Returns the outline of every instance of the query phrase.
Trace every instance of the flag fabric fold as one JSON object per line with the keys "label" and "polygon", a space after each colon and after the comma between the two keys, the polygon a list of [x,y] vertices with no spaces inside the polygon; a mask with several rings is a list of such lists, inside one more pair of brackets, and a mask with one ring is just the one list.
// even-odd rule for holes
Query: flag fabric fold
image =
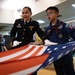
{"label": "flag fabric fold", "polygon": [[8,51],[0,53],[0,75],[29,75],[38,70],[55,61],[60,59],[60,58],[64,56],[73,50],[75,50],[75,41],[73,41],[68,43],[62,44],[61,44],[53,46],[42,46],[32,45],[28,45],[18,48]]}

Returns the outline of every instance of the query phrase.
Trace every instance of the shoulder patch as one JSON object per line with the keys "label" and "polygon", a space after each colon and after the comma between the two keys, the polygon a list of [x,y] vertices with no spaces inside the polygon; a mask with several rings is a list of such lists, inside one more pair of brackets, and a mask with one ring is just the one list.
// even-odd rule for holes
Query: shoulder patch
{"label": "shoulder patch", "polygon": [[75,25],[72,23],[68,24],[66,24],[66,28],[72,28],[70,29],[75,28]]}
{"label": "shoulder patch", "polygon": [[62,23],[58,28],[58,29],[62,29],[63,27]]}
{"label": "shoulder patch", "polygon": [[64,27],[69,28],[70,26],[70,24],[66,24],[66,26]]}

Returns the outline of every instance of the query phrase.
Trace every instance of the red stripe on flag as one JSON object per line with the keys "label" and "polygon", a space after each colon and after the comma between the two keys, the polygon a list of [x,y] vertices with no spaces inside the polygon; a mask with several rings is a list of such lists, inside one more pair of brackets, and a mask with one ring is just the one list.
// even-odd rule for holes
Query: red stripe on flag
{"label": "red stripe on flag", "polygon": [[32,46],[32,48],[31,48],[26,52],[20,55],[13,58],[6,61],[3,62],[6,62],[16,60],[17,60],[22,57],[31,52],[35,47],[36,46]]}
{"label": "red stripe on flag", "polygon": [[[29,58],[15,61],[5,62],[7,63],[3,62],[5,63],[0,63],[0,75],[5,75],[10,74],[21,71],[21,70],[25,70],[40,64],[44,63],[47,58],[48,58],[49,54],[47,53],[48,54],[44,54],[40,56],[34,57]],[[31,73],[29,72],[28,72],[29,74]]]}
{"label": "red stripe on flag", "polygon": [[19,48],[12,49],[8,51],[2,52],[0,52],[0,58],[5,56],[10,55],[14,53],[22,50],[28,47],[30,45],[26,45],[26,46],[19,47]]}
{"label": "red stripe on flag", "polygon": [[31,57],[36,56],[40,51],[43,47],[39,47],[35,53],[31,55]]}

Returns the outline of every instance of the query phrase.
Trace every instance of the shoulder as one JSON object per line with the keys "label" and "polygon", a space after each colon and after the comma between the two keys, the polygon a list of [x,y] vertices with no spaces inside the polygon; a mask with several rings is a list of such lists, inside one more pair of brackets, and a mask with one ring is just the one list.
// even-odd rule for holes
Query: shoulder
{"label": "shoulder", "polygon": [[66,25],[66,23],[62,21],[59,21],[59,27],[65,27]]}
{"label": "shoulder", "polygon": [[32,25],[36,28],[41,26],[39,24],[37,21],[33,20],[31,20]]}
{"label": "shoulder", "polygon": [[65,25],[66,28],[75,29],[75,25],[72,23],[66,23],[66,27]]}
{"label": "shoulder", "polygon": [[73,23],[63,23],[65,22],[62,23],[65,28],[75,29],[75,27]]}
{"label": "shoulder", "polygon": [[62,23],[63,27],[66,27],[67,23],[63,22]]}
{"label": "shoulder", "polygon": [[17,19],[14,21],[23,21],[23,19],[21,18]]}
{"label": "shoulder", "polygon": [[36,20],[31,20],[32,24],[33,23],[39,24]]}
{"label": "shoulder", "polygon": [[47,26],[43,28],[46,30],[50,29],[50,26]]}
{"label": "shoulder", "polygon": [[58,24],[62,25],[66,25],[66,23],[62,21],[58,20]]}
{"label": "shoulder", "polygon": [[62,22],[63,25],[66,25],[68,23]]}

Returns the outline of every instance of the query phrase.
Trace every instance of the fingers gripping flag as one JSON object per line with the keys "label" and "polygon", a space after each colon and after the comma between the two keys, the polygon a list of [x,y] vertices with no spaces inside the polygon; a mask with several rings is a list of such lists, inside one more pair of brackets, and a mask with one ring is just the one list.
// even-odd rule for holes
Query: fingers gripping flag
{"label": "fingers gripping flag", "polygon": [[32,45],[28,45],[18,48],[5,52],[0,53],[0,75],[29,75],[38,70],[41,68],[42,68],[51,63],[59,59],[64,56],[70,52],[75,49],[75,41],[67,43],[54,46],[42,46]]}

